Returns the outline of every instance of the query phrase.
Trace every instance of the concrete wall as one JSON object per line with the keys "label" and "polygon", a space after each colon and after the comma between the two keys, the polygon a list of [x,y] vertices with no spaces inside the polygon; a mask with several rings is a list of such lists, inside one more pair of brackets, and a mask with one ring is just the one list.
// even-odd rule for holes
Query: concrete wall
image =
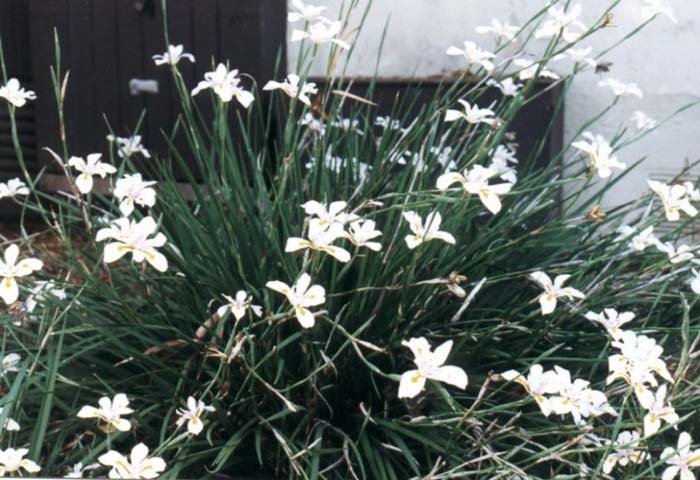
{"label": "concrete wall", "polygon": [[[471,39],[485,47],[491,47],[491,37],[474,34],[474,27],[489,23],[492,18],[506,19],[519,26],[546,3],[541,0],[374,0],[364,29],[358,41],[349,71],[353,75],[372,75],[384,26],[389,24],[379,71],[385,76],[426,76],[459,69],[462,64],[459,59],[446,56],[445,51],[449,45],[460,45],[463,40]],[[679,23],[675,24],[661,16],[641,33],[604,58],[614,64],[609,76],[627,82],[637,82],[644,91],[644,99],[625,98],[594,130],[608,137],[637,110],[642,110],[654,118],[662,119],[679,107],[700,98],[700,0],[667,0],[675,8]],[[679,116],[641,141],[627,148],[621,155],[621,160],[630,164],[642,157],[648,157],[643,166],[624,180],[611,195],[607,203],[614,203],[635,197],[646,189],[646,178],[668,176],[679,170],[686,162],[700,158],[700,107]],[[577,78],[568,96],[565,123],[568,141],[586,120],[605,108],[610,102],[612,95],[596,86],[601,77],[587,71]],[[640,7],[642,0],[623,0],[614,12],[617,27],[602,31],[585,43],[599,51],[623,37],[642,22]],[[610,0],[583,0],[585,23],[593,23],[609,4]],[[337,12],[340,2],[336,0],[317,0],[310,3],[329,6],[330,11]],[[290,44],[290,69],[296,64],[296,45]]]}

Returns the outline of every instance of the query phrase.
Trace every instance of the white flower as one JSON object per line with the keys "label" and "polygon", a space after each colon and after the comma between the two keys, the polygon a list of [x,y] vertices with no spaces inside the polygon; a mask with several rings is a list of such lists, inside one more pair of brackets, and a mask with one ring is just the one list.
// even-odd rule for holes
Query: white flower
{"label": "white flower", "polygon": [[687,181],[683,184],[686,188],[686,192],[690,200],[694,202],[700,201],[700,190],[696,188],[694,183],[690,181]]}
{"label": "white flower", "polygon": [[28,449],[24,448],[19,449],[9,448],[5,450],[0,450],[0,477],[4,477],[9,473],[19,473],[21,468],[22,469],[29,473],[35,473],[40,471],[40,467],[33,461],[23,457],[30,451]]}
{"label": "white flower", "polygon": [[582,136],[587,140],[584,140],[572,143],[572,146],[588,155],[592,166],[597,172],[600,178],[610,178],[613,168],[626,169],[626,164],[619,161],[616,155],[613,154],[613,150],[609,143],[600,135],[594,135],[589,132],[585,132]]}
{"label": "white flower", "polygon": [[597,62],[589,56],[593,50],[591,46],[586,48],[571,48],[566,51],[565,54],[570,57],[573,62],[580,65],[588,66],[594,68],[597,66]]}
{"label": "white flower", "polygon": [[408,235],[404,238],[409,249],[413,249],[425,242],[437,239],[441,240],[449,244],[455,244],[456,240],[450,233],[444,232],[439,230],[442,222],[442,218],[439,212],[435,211],[428,214],[425,221],[414,211],[407,211],[403,212],[404,219],[408,222],[413,235]]}
{"label": "white flower", "polygon": [[477,34],[484,34],[493,33],[496,37],[503,38],[509,41],[509,42],[516,41],[516,35],[520,28],[511,24],[508,22],[502,22],[497,19],[492,19],[490,25],[484,26],[477,26],[475,30]]}
{"label": "white flower", "polygon": [[510,77],[504,79],[500,82],[494,79],[488,79],[486,84],[495,88],[499,89],[504,96],[516,96],[521,89],[522,88],[522,84],[517,83]]}
{"label": "white flower", "polygon": [[355,221],[360,218],[356,215],[345,211],[347,207],[347,203],[343,201],[336,201],[331,203],[327,206],[316,201],[312,200],[301,205],[307,215],[311,217],[313,221],[318,222],[321,228],[326,229],[330,228],[334,224],[338,224],[342,226],[348,223]]}
{"label": "white flower", "polygon": [[15,278],[27,276],[39,270],[43,267],[43,261],[33,258],[27,258],[17,262],[19,255],[19,247],[13,243],[4,251],[4,261],[0,259],[0,276],[2,279],[0,283],[0,296],[7,305],[14,303],[17,299],[19,295],[19,289]]}
{"label": "white flower", "polygon": [[350,224],[346,237],[357,247],[365,247],[374,251],[380,251],[382,247],[381,243],[370,241],[382,235],[381,231],[376,230],[374,220],[359,220]]}
{"label": "white flower", "polygon": [[374,125],[385,129],[396,130],[401,129],[401,121],[397,119],[393,119],[388,116],[377,116],[375,119]]}
{"label": "white flower", "polygon": [[603,470],[604,474],[610,474],[617,463],[622,467],[624,467],[631,463],[640,464],[650,456],[646,453],[639,449],[639,433],[635,431],[623,431],[618,434],[616,441],[607,443],[611,445],[615,452],[609,454],[604,461]]}
{"label": "white flower", "polygon": [[681,211],[692,217],[696,216],[698,212],[696,208],[692,206],[687,196],[687,188],[683,185],[668,185],[658,181],[648,180],[647,182],[649,186],[659,197],[663,204],[667,221],[675,221],[679,220]]}
{"label": "white flower", "polygon": [[262,89],[268,91],[280,89],[281,90],[290,97],[299,99],[303,103],[307,105],[311,105],[309,95],[317,94],[318,90],[315,83],[311,82],[309,83],[305,82],[300,89],[300,77],[295,74],[289,74],[284,82],[269,81]]}
{"label": "white flower", "polygon": [[321,21],[328,21],[322,14],[327,8],[324,6],[317,6],[305,4],[300,0],[292,0],[291,3],[296,10],[295,12],[288,12],[288,22],[292,23],[300,21],[308,22]]}
{"label": "white flower", "polygon": [[83,478],[84,473],[91,470],[102,467],[99,463],[95,463],[84,466],[81,462],[77,462],[79,463],[74,464],[71,471],[62,477],[65,478]]}
{"label": "white flower", "polygon": [[662,480],[672,480],[679,474],[681,480],[695,480],[695,476],[690,469],[700,466],[700,449],[691,450],[692,440],[691,436],[686,432],[682,432],[678,439],[677,448],[670,447],[666,447],[663,451],[660,458],[665,461],[668,466],[664,471],[662,475]]}
{"label": "white flower", "polygon": [[229,71],[225,64],[220,63],[215,70],[204,74],[204,80],[199,82],[198,86],[192,90],[191,95],[194,96],[206,89],[212,89],[222,102],[227,103],[231,101],[234,97],[244,108],[248,108],[254,100],[253,94],[243,88],[240,84],[240,79],[238,76],[238,70],[233,70]]}
{"label": "white flower", "polygon": [[28,313],[32,313],[39,304],[49,300],[49,295],[59,300],[65,300],[67,296],[66,295],[65,289],[58,288],[52,280],[47,281],[36,281],[34,288],[31,289],[31,295],[28,296],[24,303],[24,307]]}
{"label": "white flower", "polygon": [[346,42],[337,38],[342,29],[342,21],[330,21],[322,20],[308,26],[308,31],[299,30],[297,29],[293,30],[290,41],[295,42],[307,39],[315,45],[320,45],[328,43],[333,43],[343,49],[349,49],[350,45]]}
{"label": "white flower", "polygon": [[608,403],[607,398],[603,392],[589,388],[590,383],[582,379],[577,379],[572,382],[569,371],[560,367],[555,366],[558,378],[559,391],[557,396],[553,396],[549,400],[552,411],[559,415],[571,414],[576,424],[582,424],[584,418],[601,416],[603,414],[617,415],[615,411]]}
{"label": "white flower", "polygon": [[[6,417],[3,427],[0,427],[0,433],[4,428],[4,430],[11,431],[18,431],[20,430],[20,426],[18,422],[13,419],[9,417]],[[5,408],[1,407],[0,406],[0,414],[1,416]]]}
{"label": "white flower", "polygon": [[547,274],[541,271],[530,273],[530,277],[542,287],[545,291],[538,298],[543,315],[551,314],[555,310],[557,303],[557,299],[564,297],[571,299],[575,298],[584,299],[585,295],[578,290],[571,287],[563,287],[564,282],[566,282],[571,275],[560,275],[556,276],[553,283]]}
{"label": "white flower", "polygon": [[109,479],[153,479],[158,477],[166,468],[166,464],[162,458],[158,457],[148,457],[148,448],[143,443],[139,443],[131,449],[130,460],[116,451],[110,450],[105,454],[101,455],[98,459],[100,463],[106,466],[112,467],[109,473]]}
{"label": "white flower", "polygon": [[609,88],[613,91],[614,95],[618,97],[629,96],[635,96],[639,98],[643,98],[643,93],[636,83],[632,83],[626,84],[617,80],[613,79],[605,79],[607,80],[600,81],[598,85],[604,88]]}
{"label": "white flower", "polygon": [[582,8],[581,4],[576,4],[566,12],[563,6],[553,5],[548,9],[549,17],[535,33],[537,39],[554,37],[560,35],[563,40],[569,43],[577,42],[586,29],[585,25],[578,19],[582,12]]}
{"label": "white flower", "polygon": [[635,250],[640,251],[644,251],[648,246],[653,245],[660,249],[661,243],[653,233],[654,227],[650,226],[638,233],[636,229],[628,226],[620,226],[617,231],[621,234],[617,240],[626,240],[630,235],[634,235],[630,241],[630,246]]}
{"label": "white flower", "polygon": [[464,56],[469,64],[478,65],[482,67],[488,72],[492,71],[495,67],[494,63],[490,60],[496,57],[494,53],[482,49],[475,43],[471,41],[463,41],[464,48],[462,49],[453,46],[449,47],[446,53],[451,56]]}
{"label": "white flower", "polygon": [[669,261],[673,264],[677,264],[685,262],[690,260],[694,258],[694,252],[693,254],[694,247],[685,244],[681,245],[677,248],[670,242],[662,243],[658,243],[657,248],[668,255]]}
{"label": "white flower", "polygon": [[518,159],[514,156],[514,152],[504,145],[499,145],[492,154],[492,158],[491,162],[487,168],[493,171],[495,176],[499,176],[503,180],[514,185],[517,181],[517,170],[510,163],[518,164]]}
{"label": "white flower", "polygon": [[156,202],[156,191],[151,187],[157,183],[156,181],[144,181],[140,173],[134,174],[126,174],[121,178],[116,181],[115,187],[113,192],[115,197],[120,201],[119,208],[121,212],[124,216],[128,216],[133,212],[135,204],[145,207],[153,207]]}
{"label": "white flower", "polygon": [[26,184],[18,178],[14,178],[9,180],[5,183],[0,183],[0,199],[7,198],[13,198],[19,195],[29,195],[30,191]]}
{"label": "white flower", "polygon": [[304,273],[299,278],[295,284],[291,287],[280,281],[270,281],[266,283],[266,287],[277,292],[285,295],[294,309],[296,317],[303,328],[309,328],[313,327],[315,323],[315,319],[313,315],[308,309],[308,307],[318,306],[325,302],[325,289],[319,285],[315,285],[311,286],[311,278],[308,274]]}
{"label": "white flower", "polygon": [[621,327],[634,319],[636,315],[632,312],[623,312],[619,314],[617,310],[610,308],[605,308],[603,312],[597,313],[590,311],[585,314],[585,318],[594,322],[598,323],[604,327],[609,334],[614,340],[618,340],[621,338],[623,331]]}
{"label": "white flower", "polygon": [[17,372],[19,363],[21,360],[21,356],[16,353],[11,353],[4,356],[1,363],[2,367],[2,375],[12,372]]}
{"label": "white flower", "polygon": [[656,121],[652,118],[647,115],[642,111],[637,110],[633,113],[632,120],[635,124],[637,129],[641,131],[649,130],[654,129],[657,125]]}
{"label": "white flower", "polygon": [[20,86],[19,81],[15,78],[10,78],[5,86],[0,87],[0,98],[5,98],[10,103],[16,107],[21,107],[25,105],[28,100],[36,100],[36,95],[34,91],[26,90]]}
{"label": "white flower", "polygon": [[157,66],[168,64],[173,66],[178,64],[181,59],[186,59],[194,63],[195,59],[193,55],[189,53],[184,53],[184,49],[183,45],[169,45],[166,52],[161,55],[155,55],[152,57],[154,61]]}
{"label": "white flower", "polygon": [[660,386],[655,394],[647,390],[639,397],[640,403],[647,412],[644,418],[644,435],[647,437],[656,433],[661,428],[662,420],[669,424],[676,424],[680,419],[675,410],[671,405],[666,403],[667,385]]}
{"label": "white flower", "polygon": [[116,137],[111,134],[107,136],[109,143],[116,142],[117,148],[117,153],[120,158],[127,158],[139,153],[145,158],[151,158],[150,152],[141,144],[142,138],[140,135],[134,135],[130,137],[122,138],[124,137]]}
{"label": "white flower", "polygon": [[253,305],[252,302],[253,298],[243,290],[238,290],[234,298],[224,294],[222,295],[228,303],[218,308],[216,314],[222,318],[227,311],[231,311],[231,312],[237,320],[241,320],[245,315],[246,310],[249,308],[253,311],[253,313],[259,317],[262,315],[262,307],[258,305]]}
{"label": "white flower", "polygon": [[620,353],[609,356],[608,360],[609,366],[609,374],[606,381],[610,385],[616,378],[621,378],[634,388],[635,393],[640,400],[650,386],[655,388],[658,384],[654,374],[658,375],[670,383],[673,383],[673,379],[661,357],[664,348],[656,344],[655,340],[631,331],[623,331],[619,339],[611,343],[613,347],[619,349]]}
{"label": "white flower", "polygon": [[81,157],[71,157],[68,161],[68,165],[76,169],[80,174],[75,178],[75,183],[79,191],[84,194],[89,193],[93,187],[93,176],[99,176],[104,179],[106,175],[116,173],[117,169],[112,165],[100,161],[102,156],[100,153],[96,153],[87,155],[87,161]]}
{"label": "white flower", "polygon": [[432,352],[429,342],[423,337],[418,338],[412,338],[408,341],[403,341],[402,344],[410,349],[414,356],[414,362],[418,369],[405,371],[401,376],[398,394],[398,398],[414,398],[423,390],[428,379],[439,381],[455,386],[461,389],[465,389],[468,383],[468,376],[462,368],[454,366],[444,365],[453,345],[452,340],[445,341]]}
{"label": "white flower", "polygon": [[111,399],[108,397],[101,397],[98,401],[99,408],[88,406],[83,406],[77,415],[80,418],[97,418],[101,423],[98,427],[106,432],[120,431],[125,432],[130,430],[132,424],[127,420],[120,417],[134,413],[132,409],[128,407],[129,401],[126,395],[122,393],[118,393]]}
{"label": "white flower", "polygon": [[673,8],[665,4],[665,0],[644,0],[645,4],[641,8],[642,17],[645,21],[649,20],[657,15],[663,15],[676,24],[678,21],[675,15]]}
{"label": "white flower", "polygon": [[104,251],[104,263],[111,263],[117,261],[127,253],[131,252],[134,262],[141,263],[145,260],[158,271],[165,272],[169,266],[166,257],[155,249],[165,246],[167,239],[162,233],[158,233],[152,238],[148,238],[157,230],[157,225],[153,217],[146,217],[139,221],[124,218],[118,219],[109,227],[99,230],[96,236],[96,241],[103,241],[107,239],[116,240],[106,245]]}
{"label": "white flower", "polygon": [[470,124],[484,123],[490,125],[492,125],[494,121],[494,112],[487,108],[480,108],[476,105],[472,106],[465,100],[461,99],[457,101],[464,107],[464,111],[450,109],[446,111],[445,117],[445,121],[452,122],[460,119],[464,119]]}
{"label": "white flower", "polygon": [[320,119],[316,119],[312,113],[308,112],[299,120],[299,125],[306,126],[310,130],[322,136],[325,134],[326,126],[324,122]]}
{"label": "white flower", "polygon": [[339,261],[345,263],[351,259],[350,253],[346,250],[331,244],[337,239],[346,235],[342,225],[338,223],[334,223],[326,228],[324,222],[312,219],[309,223],[308,236],[308,240],[297,237],[288,237],[284,252],[293,252],[308,249],[324,252],[335,258]]}
{"label": "white flower", "polygon": [[537,403],[544,415],[547,416],[551,413],[551,409],[548,398],[544,395],[554,394],[559,392],[559,378],[555,371],[551,371],[544,372],[543,367],[538,364],[530,366],[530,371],[527,378],[515,370],[509,370],[501,374],[503,378],[509,381],[515,381],[524,387],[526,391]]}
{"label": "white flower", "polygon": [[214,412],[215,408],[191,396],[189,396],[187,400],[187,409],[178,409],[177,413],[179,417],[176,422],[177,427],[181,427],[186,421],[188,432],[194,435],[198,435],[203,429],[204,425],[201,419],[204,412]]}
{"label": "white flower", "polygon": [[[538,62],[523,58],[517,58],[513,60],[513,64],[520,69],[518,73],[518,78],[522,81],[529,80],[537,75],[541,78],[547,78],[555,80],[560,79],[560,76],[551,70],[547,69],[544,65],[540,70],[540,65]],[[562,57],[556,56],[550,60],[555,61]]]}
{"label": "white flower", "polygon": [[693,276],[689,281],[692,291],[697,294],[700,295],[700,272],[692,268],[692,272]]}
{"label": "white flower", "polygon": [[463,174],[456,172],[451,172],[441,175],[437,180],[437,188],[444,191],[454,184],[459,183],[467,193],[478,195],[482,203],[491,213],[496,214],[500,212],[502,205],[499,196],[508,193],[511,189],[513,185],[512,183],[489,184],[489,179],[498,173],[493,170],[476,164],[471,170],[465,169]]}

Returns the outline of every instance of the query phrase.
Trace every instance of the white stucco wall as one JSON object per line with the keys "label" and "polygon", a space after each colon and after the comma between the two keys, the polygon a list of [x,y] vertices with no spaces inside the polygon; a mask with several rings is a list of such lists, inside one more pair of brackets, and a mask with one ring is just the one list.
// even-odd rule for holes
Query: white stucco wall
{"label": "white stucco wall", "polygon": [[[463,40],[473,40],[485,47],[491,47],[492,37],[474,34],[475,27],[489,23],[492,18],[506,19],[519,26],[544,4],[544,0],[374,0],[369,16],[357,44],[349,70],[350,75],[372,75],[383,29],[388,20],[389,24],[379,71],[385,76],[425,76],[458,69],[464,64],[457,58],[445,56],[445,51],[449,45],[460,45]],[[644,99],[625,98],[594,130],[610,137],[620,124],[628,121],[633,111],[642,110],[654,118],[661,119],[679,107],[700,98],[700,0],[667,0],[675,8],[679,23],[675,24],[663,17],[603,59],[614,63],[609,76],[627,82],[637,82],[644,92]],[[650,176],[669,175],[679,170],[686,161],[700,159],[700,107],[682,114],[638,143],[621,152],[621,160],[632,163],[642,157],[648,157],[643,166],[621,183],[608,200],[610,204],[634,198],[647,189],[645,179]],[[565,120],[566,140],[570,139],[583,123],[610,103],[611,95],[596,86],[601,77],[589,71],[580,75],[568,95]],[[599,51],[618,40],[642,22],[640,7],[642,0],[623,0],[615,11],[616,28],[606,29],[584,43]],[[583,0],[585,22],[592,23],[609,4],[610,0]],[[310,3],[328,6],[331,11],[337,12],[340,2],[336,0],[317,0]],[[296,64],[296,45],[290,44],[290,69]]]}

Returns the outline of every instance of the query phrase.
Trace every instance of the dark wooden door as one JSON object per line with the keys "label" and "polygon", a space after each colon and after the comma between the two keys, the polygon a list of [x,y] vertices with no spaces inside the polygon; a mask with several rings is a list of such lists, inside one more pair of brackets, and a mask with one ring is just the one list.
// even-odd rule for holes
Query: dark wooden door
{"label": "dark wooden door", "polygon": [[[49,69],[54,63],[54,28],[60,39],[63,69],[71,69],[66,94],[66,135],[72,154],[80,155],[106,150],[107,120],[117,135],[125,136],[134,129],[142,112],[147,111],[141,132],[146,146],[157,153],[165,151],[166,143],[160,131],[170,129],[179,111],[168,67],[155,67],[151,56],[165,52],[164,19],[159,0],[28,0],[34,85],[39,97],[36,104],[37,144],[57,146],[59,131]],[[192,88],[212,66],[213,61],[229,61],[232,66],[262,82],[272,78],[279,53],[283,55],[286,36],[286,0],[167,0],[167,20],[171,43],[184,45],[186,51],[195,54],[196,63],[180,62],[186,83]],[[132,95],[129,84],[132,79],[155,80],[158,84],[158,94]],[[48,157],[41,155],[42,162],[51,162]]]}

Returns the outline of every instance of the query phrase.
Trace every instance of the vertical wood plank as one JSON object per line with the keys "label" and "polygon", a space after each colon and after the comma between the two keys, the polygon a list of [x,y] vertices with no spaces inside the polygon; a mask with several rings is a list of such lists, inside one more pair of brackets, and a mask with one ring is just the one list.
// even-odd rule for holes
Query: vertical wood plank
{"label": "vertical wood plank", "polygon": [[120,133],[124,123],[120,109],[120,99],[118,94],[119,82],[119,50],[116,26],[116,7],[115,0],[92,0],[92,22],[94,34],[94,42],[92,46],[95,66],[93,78],[95,83],[94,87],[96,91],[95,100],[95,110],[98,117],[96,130],[95,149],[101,151],[106,151],[105,137],[109,131],[105,119]]}

